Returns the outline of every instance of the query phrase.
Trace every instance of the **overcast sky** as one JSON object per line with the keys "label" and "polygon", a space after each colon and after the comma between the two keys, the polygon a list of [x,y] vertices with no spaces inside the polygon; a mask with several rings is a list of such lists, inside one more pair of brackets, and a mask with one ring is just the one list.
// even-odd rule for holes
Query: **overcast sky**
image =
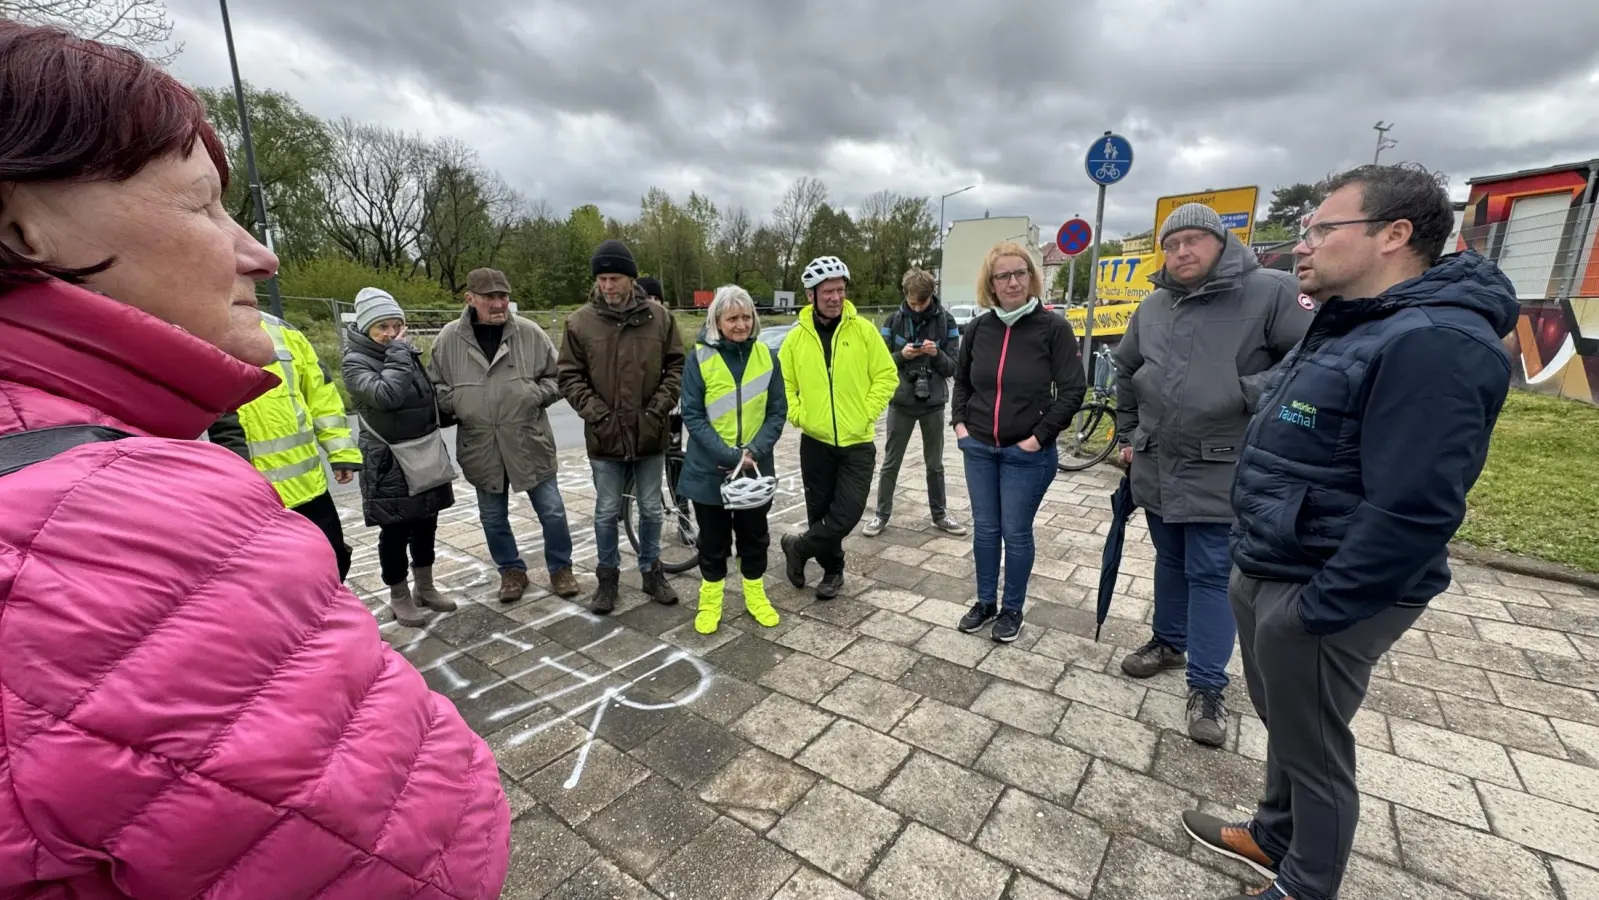
{"label": "overcast sky", "polygon": [[[257,86],[282,89],[320,117],[350,117],[433,136],[454,135],[471,143],[515,188],[560,210],[591,201],[608,214],[631,218],[651,184],[684,199],[692,189],[766,219],[788,183],[802,174],[823,179],[833,203],[851,208],[880,188],[931,197],[976,183],[979,188],[948,200],[948,219],[1028,214],[1047,236],[1069,215],[1093,216],[1095,194],[1082,163],[1089,142],[1109,128],[1130,138],[1136,155],[1130,176],[1107,193],[1106,232],[1113,235],[1150,228],[1158,196],[1205,189],[1258,184],[1263,214],[1271,189],[1372,159],[1378,119],[1395,123],[1383,161],[1415,160],[1449,173],[1458,198],[1470,177],[1599,156],[1599,2],[1588,0],[1349,0],[1138,0],[992,4],[971,0],[610,0],[604,3],[540,0],[233,0],[230,10],[243,76]],[[230,77],[218,6],[212,0],[167,0],[186,49],[173,68],[196,85],[224,86]]]}

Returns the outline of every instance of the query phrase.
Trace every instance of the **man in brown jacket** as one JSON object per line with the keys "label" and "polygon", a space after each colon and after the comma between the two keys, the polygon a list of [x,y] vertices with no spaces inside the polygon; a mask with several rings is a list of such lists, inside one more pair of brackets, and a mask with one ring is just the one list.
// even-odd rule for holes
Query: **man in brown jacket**
{"label": "man in brown jacket", "polygon": [[586,443],[596,489],[594,524],[598,556],[598,588],[592,603],[593,612],[607,615],[616,605],[620,567],[617,524],[626,481],[631,474],[640,512],[639,561],[644,591],[659,603],[670,605],[679,601],[658,560],[663,511],[662,483],[671,412],[678,402],[685,353],[673,316],[661,303],[646,296],[636,283],[638,271],[630,250],[619,240],[602,241],[591,258],[591,271],[596,279],[587,304],[567,319],[558,369],[560,391],[585,423]]}
{"label": "man in brown jacket", "polygon": [[466,306],[460,319],[444,326],[434,344],[427,374],[436,386],[441,417],[457,419],[457,461],[464,476],[476,489],[479,513],[490,553],[501,574],[500,601],[519,600],[530,583],[508,520],[509,493],[526,491],[543,530],[545,561],[552,590],[561,597],[575,597],[580,590],[571,568],[573,547],[565,510],[556,479],[558,464],[554,439],[546,408],[562,397],[556,382],[556,352],[552,341],[537,324],[510,311],[510,285],[503,272],[482,267],[467,274]]}

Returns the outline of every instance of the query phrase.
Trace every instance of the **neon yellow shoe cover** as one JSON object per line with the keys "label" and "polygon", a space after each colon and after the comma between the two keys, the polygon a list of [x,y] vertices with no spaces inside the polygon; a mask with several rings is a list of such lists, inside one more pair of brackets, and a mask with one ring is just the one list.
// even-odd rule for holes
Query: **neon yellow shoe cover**
{"label": "neon yellow shoe cover", "polygon": [[696,631],[702,634],[713,634],[717,629],[721,619],[725,581],[702,581],[699,592],[698,609],[694,622]]}
{"label": "neon yellow shoe cover", "polygon": [[763,627],[774,627],[780,623],[780,615],[770,602],[765,592],[763,580],[744,579],[742,583],[746,607],[751,616]]}

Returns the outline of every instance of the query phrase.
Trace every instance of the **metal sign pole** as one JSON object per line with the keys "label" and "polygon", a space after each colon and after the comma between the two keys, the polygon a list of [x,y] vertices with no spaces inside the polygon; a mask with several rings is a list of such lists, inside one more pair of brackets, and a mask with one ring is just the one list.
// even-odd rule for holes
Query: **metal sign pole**
{"label": "metal sign pole", "polygon": [[[275,253],[274,244],[260,176],[257,169],[246,101],[235,53],[230,21],[226,0],[219,0],[224,27],[225,39],[232,72],[235,96],[246,160],[247,169],[256,221],[266,247]],[[278,280],[275,272],[267,281],[270,310],[273,316],[282,319],[284,315]]]}
{"label": "metal sign pole", "polygon": [[1084,364],[1085,378],[1092,379],[1092,339],[1094,320],[1094,312],[1097,296],[1097,277],[1106,194],[1106,186],[1099,184],[1090,261],[1090,277],[1085,312],[1084,336],[1082,342],[1082,356]]}
{"label": "metal sign pole", "polygon": [[1066,296],[1064,300],[1064,305],[1069,308],[1073,301],[1075,285],[1075,264],[1076,256],[1068,257],[1068,284],[1066,290]]}

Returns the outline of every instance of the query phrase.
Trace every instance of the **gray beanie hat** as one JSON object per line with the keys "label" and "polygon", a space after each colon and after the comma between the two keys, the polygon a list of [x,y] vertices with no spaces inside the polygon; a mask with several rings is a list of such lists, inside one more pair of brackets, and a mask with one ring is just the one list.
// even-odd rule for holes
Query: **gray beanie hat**
{"label": "gray beanie hat", "polygon": [[355,299],[355,328],[363,334],[376,322],[391,318],[405,319],[404,311],[393,297],[386,291],[373,287],[367,287],[360,290]]}
{"label": "gray beanie hat", "polygon": [[1160,227],[1157,243],[1163,244],[1169,235],[1180,230],[1201,230],[1214,234],[1225,243],[1228,231],[1218,213],[1206,205],[1198,203],[1188,203],[1175,209]]}

